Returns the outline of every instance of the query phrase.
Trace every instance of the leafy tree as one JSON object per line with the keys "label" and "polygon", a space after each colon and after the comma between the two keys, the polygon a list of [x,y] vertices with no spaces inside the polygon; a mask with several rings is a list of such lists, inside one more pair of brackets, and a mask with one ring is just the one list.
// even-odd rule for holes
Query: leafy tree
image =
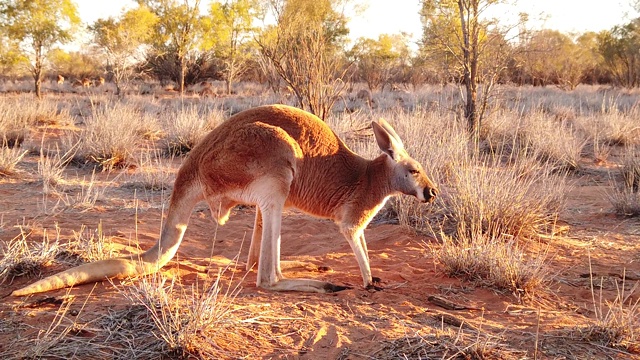
{"label": "leafy tree", "polygon": [[407,43],[407,38],[402,34],[391,35],[387,34],[381,34],[377,40],[364,38],[359,39],[350,51],[350,55],[354,60],[357,66],[359,75],[367,84],[371,90],[375,90],[388,84],[394,77],[398,77],[402,72],[403,67],[407,62],[409,58],[409,49]]}
{"label": "leafy tree", "polygon": [[18,43],[0,34],[0,73],[4,75],[8,75],[14,73],[18,70],[20,64],[26,63],[28,61],[20,50]]}
{"label": "leafy tree", "polygon": [[94,54],[86,52],[67,52],[59,48],[54,48],[48,52],[47,60],[50,65],[50,67],[55,73],[64,75],[67,79],[80,79],[93,77],[100,73],[101,65],[99,61],[99,57]]}
{"label": "leafy tree", "polygon": [[106,61],[106,67],[111,75],[116,87],[116,95],[121,94],[121,86],[129,81],[135,70],[135,65],[139,63],[144,54],[142,50],[143,45],[151,40],[153,29],[159,19],[145,6],[140,6],[125,12],[117,19],[111,18],[98,20],[93,24],[89,28],[93,34],[95,43],[103,50]]}
{"label": "leafy tree", "polygon": [[[477,145],[479,138],[479,130],[491,92],[496,81],[507,65],[509,47],[505,35],[511,30],[516,28],[516,24],[505,27],[499,26],[498,20],[486,17],[487,10],[498,4],[506,3],[506,0],[422,0],[421,17],[423,24],[423,32],[422,51],[428,55],[434,55],[441,60],[446,72],[450,74],[452,80],[460,81],[465,88],[464,113],[470,132]],[[478,86],[482,87],[482,98],[478,99]]]}
{"label": "leafy tree", "polygon": [[545,86],[551,84],[559,85],[560,87],[572,89],[579,83],[582,77],[582,70],[579,65],[579,59],[574,58],[578,53],[577,46],[569,36],[558,31],[554,30],[543,29],[532,34],[524,45],[525,49],[522,53],[522,65],[526,74],[530,77],[530,81],[535,85],[540,85]]}
{"label": "leafy tree", "polygon": [[620,26],[615,26],[612,30],[601,32],[598,36],[598,50],[604,60],[605,66],[613,78],[616,84],[627,87],[637,87],[640,83],[640,19],[636,19],[628,24]]}
{"label": "leafy tree", "polygon": [[167,58],[175,58],[179,68],[178,84],[180,93],[184,94],[186,72],[190,60],[197,58],[204,42],[203,36],[206,19],[200,15],[200,0],[195,0],[191,3],[187,0],[181,3],[177,0],[138,0],[139,5],[146,5],[157,17],[156,27],[152,43],[157,56]]}
{"label": "leafy tree", "polygon": [[335,0],[270,0],[268,6],[276,16],[277,24],[266,28],[256,39],[265,69],[265,74],[276,74],[291,89],[297,100],[300,107],[324,119],[347,84],[344,80],[350,66],[344,66],[343,59],[339,51],[348,34],[345,15],[333,8],[341,3]]}
{"label": "leafy tree", "polygon": [[5,0],[0,3],[0,26],[6,33],[8,37],[19,42],[23,50],[28,51],[29,63],[29,70],[33,76],[36,96],[41,98],[41,83],[45,66],[44,61],[48,50],[57,43],[65,43],[71,41],[74,28],[81,23],[80,22],[76,5],[72,0]]}
{"label": "leafy tree", "polygon": [[228,0],[223,3],[217,2],[211,2],[206,33],[211,35],[206,38],[212,43],[209,47],[213,48],[216,57],[222,60],[227,94],[231,94],[231,84],[247,70],[253,53],[251,46],[250,37],[255,30],[252,24],[254,19],[259,17],[261,8],[257,0]]}
{"label": "leafy tree", "polygon": [[604,68],[602,66],[604,60],[602,56],[598,51],[598,34],[594,32],[587,32],[578,36],[575,42],[578,47],[576,57],[582,63],[583,69],[582,83],[594,84],[607,81]]}

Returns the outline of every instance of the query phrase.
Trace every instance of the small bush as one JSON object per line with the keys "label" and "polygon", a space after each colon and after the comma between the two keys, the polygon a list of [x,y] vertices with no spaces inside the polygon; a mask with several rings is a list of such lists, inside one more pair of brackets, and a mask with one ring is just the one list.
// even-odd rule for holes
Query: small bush
{"label": "small bush", "polygon": [[25,232],[21,229],[21,234],[15,238],[5,243],[0,249],[0,284],[8,280],[10,283],[14,278],[23,276],[30,277],[38,276],[42,272],[43,268],[51,264],[60,250],[60,245],[57,240],[51,243],[47,234],[45,233],[41,242],[32,242],[28,241],[30,234]]}
{"label": "small bush", "polygon": [[636,216],[640,215],[640,148],[636,147],[629,147],[623,157],[622,165],[619,169],[619,173],[622,181],[613,184],[613,190],[608,193],[609,199],[613,206],[616,213],[627,216]]}
{"label": "small bush", "polygon": [[467,280],[510,293],[519,298],[525,296],[531,296],[544,287],[548,280],[548,274],[543,262],[544,256],[530,256],[523,251],[512,237],[492,237],[477,229],[467,232],[463,232],[455,239],[442,233],[442,245],[432,247],[435,256],[444,267],[444,271],[450,276],[462,277]]}
{"label": "small bush", "polygon": [[139,140],[142,126],[140,113],[130,106],[116,102],[103,105],[93,105],[91,116],[85,120],[85,128],[79,132],[69,132],[62,141],[67,151],[77,146],[77,150],[74,159],[82,164],[91,163],[99,165],[104,170],[126,167],[133,163],[132,152]]}
{"label": "small bush", "polygon": [[529,156],[521,156],[506,164],[495,158],[487,158],[483,161],[459,164],[452,169],[450,196],[444,206],[450,212],[449,216],[459,236],[471,235],[464,232],[474,229],[480,230],[491,238],[499,238],[506,235],[516,237],[531,237],[550,228],[554,223],[565,202],[566,194],[566,174],[554,173],[554,166],[538,164]]}
{"label": "small bush", "polygon": [[0,177],[5,176],[11,176],[17,174],[17,166],[28,152],[29,151],[17,149],[19,148],[0,147]]}
{"label": "small bush", "polygon": [[222,111],[213,109],[204,109],[200,110],[194,106],[179,110],[175,113],[170,113],[164,116],[164,123],[166,127],[167,136],[165,140],[165,147],[167,154],[173,156],[187,154],[200,140],[200,139],[216,126],[223,121],[224,115]]}

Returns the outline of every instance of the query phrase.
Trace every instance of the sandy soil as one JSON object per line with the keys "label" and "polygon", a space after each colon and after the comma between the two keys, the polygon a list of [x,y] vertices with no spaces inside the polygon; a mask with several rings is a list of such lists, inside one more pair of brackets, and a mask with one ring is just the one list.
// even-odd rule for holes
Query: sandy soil
{"label": "sandy soil", "polygon": [[[605,194],[612,162],[596,165],[585,160],[585,169],[572,177],[573,187],[569,196],[569,205],[559,221],[568,227],[561,235],[544,239],[534,246],[546,247],[550,278],[546,290],[530,299],[522,299],[444,275],[428,247],[438,245],[435,239],[389,223],[373,223],[366,232],[373,274],[382,279],[383,291],[363,290],[356,261],[348,245],[331,222],[288,211],[283,221],[282,257],[325,267],[327,271],[300,269],[286,270],[285,275],[322,279],[354,288],[333,294],[272,293],[255,287],[256,272],[246,273],[243,268],[254,217],[253,208],[236,208],[226,226],[216,226],[204,204],[196,209],[177,257],[162,272],[188,285],[212,276],[221,266],[229,265],[239,253],[239,265],[222,273],[223,283],[242,286],[233,304],[263,320],[248,321],[255,332],[246,332],[247,346],[235,348],[229,344],[231,358],[357,359],[419,357],[418,344],[422,344],[422,358],[466,358],[455,352],[462,349],[468,358],[522,358],[563,359],[640,358],[640,353],[608,348],[580,335],[580,330],[594,322],[594,296],[597,305],[614,299],[622,285],[623,271],[635,281],[627,279],[624,284],[628,293],[640,277],[640,219],[614,216]],[[51,236],[59,228],[61,242],[69,239],[84,225],[93,230],[101,223],[103,232],[125,252],[152,246],[159,232],[162,215],[162,192],[142,192],[124,185],[124,177],[106,173],[96,174],[96,185],[108,187],[95,205],[88,209],[63,207],[61,212],[44,214],[44,203],[52,210],[55,198],[43,199],[42,184],[34,180],[38,157],[29,154],[26,164],[28,169],[16,177],[0,179],[0,239],[7,242],[24,231],[30,232],[29,241],[40,242],[45,231]],[[7,296],[10,292],[31,282],[34,278],[19,278],[0,287],[0,354],[18,353],[51,324],[58,306],[49,297],[62,298],[68,293],[66,289],[24,298]],[[69,294],[75,297],[69,317],[81,324],[88,323],[114,309],[130,307],[131,303],[107,281],[96,285],[83,285],[71,290]],[[80,192],[79,181],[91,177],[91,170],[69,166],[65,178],[77,179],[75,185],[69,183],[67,194]],[[448,310],[434,303],[432,295],[458,304],[460,310]],[[56,272],[67,266],[54,264],[43,270],[42,277]],[[597,286],[594,294],[589,276],[589,257]],[[466,348],[474,345],[482,357],[473,357]]]}

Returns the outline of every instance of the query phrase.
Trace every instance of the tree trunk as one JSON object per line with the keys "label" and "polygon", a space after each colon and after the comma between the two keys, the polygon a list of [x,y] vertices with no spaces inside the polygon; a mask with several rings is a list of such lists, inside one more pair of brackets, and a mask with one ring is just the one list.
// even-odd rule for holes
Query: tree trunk
{"label": "tree trunk", "polygon": [[34,47],[35,49],[35,62],[33,72],[35,90],[35,94],[38,99],[42,98],[41,97],[41,91],[42,69],[42,45],[36,43]]}
{"label": "tree trunk", "polygon": [[477,75],[477,68],[478,50],[477,43],[478,39],[476,17],[477,8],[473,8],[475,9],[473,16],[470,11],[474,4],[469,4],[462,0],[458,0],[458,6],[460,18],[463,44],[463,81],[465,88],[466,95],[465,110],[464,114],[467,121],[468,129],[473,140],[477,145],[479,138],[479,131],[477,121],[477,85],[476,81]]}
{"label": "tree trunk", "polygon": [[185,77],[185,71],[186,69],[184,56],[179,56],[180,69],[179,82],[179,90],[181,95],[185,94],[184,93]]}

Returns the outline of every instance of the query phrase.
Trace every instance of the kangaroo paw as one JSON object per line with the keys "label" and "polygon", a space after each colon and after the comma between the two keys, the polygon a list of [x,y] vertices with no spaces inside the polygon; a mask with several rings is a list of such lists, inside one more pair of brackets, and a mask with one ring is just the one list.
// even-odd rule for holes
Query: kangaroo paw
{"label": "kangaroo paw", "polygon": [[378,277],[372,277],[372,283],[366,286],[365,290],[370,290],[381,291],[385,289],[381,286],[379,286],[381,279]]}

